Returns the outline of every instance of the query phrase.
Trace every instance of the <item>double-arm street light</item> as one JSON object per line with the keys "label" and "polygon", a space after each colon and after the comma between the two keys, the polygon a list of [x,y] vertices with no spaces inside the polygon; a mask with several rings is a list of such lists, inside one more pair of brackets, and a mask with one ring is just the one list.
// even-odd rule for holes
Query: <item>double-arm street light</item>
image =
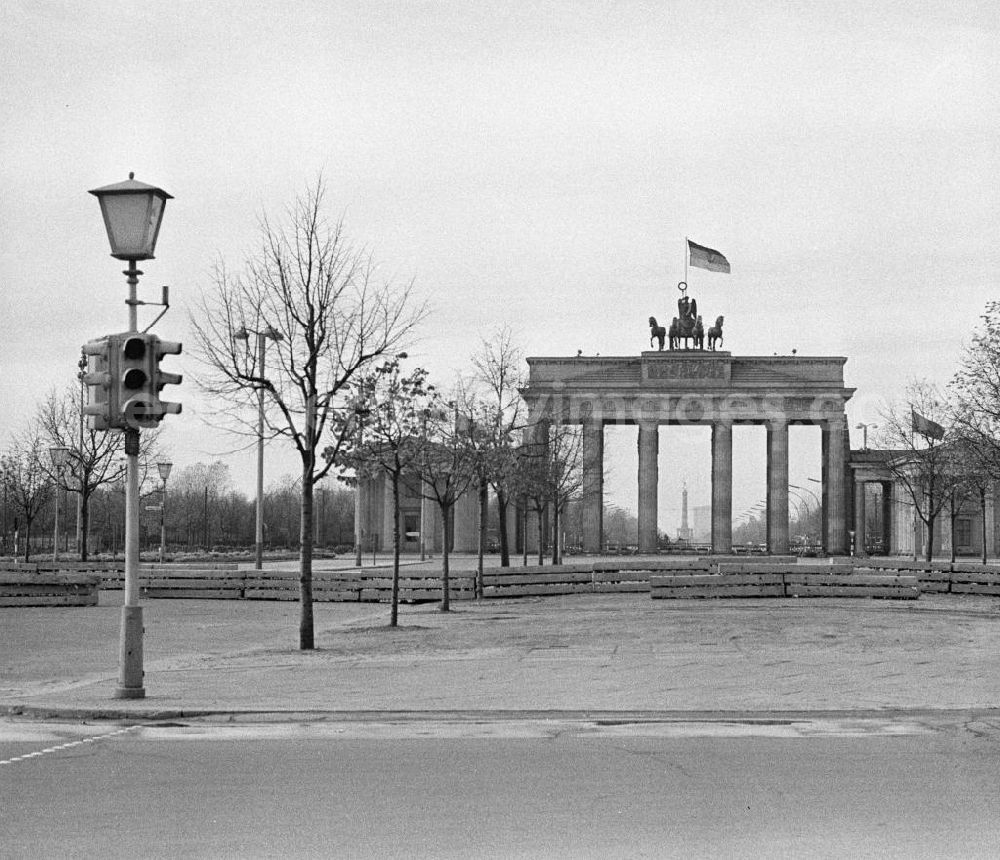
{"label": "double-arm street light", "polygon": [[[124,271],[129,289],[127,301],[129,332],[138,332],[137,295],[138,276],[143,273],[135,267],[138,261],[153,259],[165,204],[172,196],[162,189],[136,181],[131,173],[127,181],[92,190],[100,205],[113,257],[128,262],[128,268]],[[120,643],[120,671],[119,684],[115,694],[117,698],[143,698],[145,694],[143,679],[143,630],[142,609],[139,603],[139,486],[138,477],[139,429],[134,426],[124,430],[124,446],[126,457],[125,578]]]}
{"label": "double-arm street light", "polygon": [[[264,476],[264,386],[258,385],[257,473],[255,544],[255,569],[262,570],[264,534],[263,536],[263,498]],[[270,325],[261,331],[251,330],[241,326],[233,335],[233,339],[249,342],[250,336],[255,334],[257,341],[257,357],[258,375],[261,379],[265,379],[265,346],[268,339],[280,341],[284,336]]]}
{"label": "double-arm street light", "polygon": [[868,451],[868,432],[869,428],[873,429],[877,429],[878,425],[877,423],[870,423],[860,422],[856,425],[856,429],[861,429],[863,432],[863,450]]}
{"label": "double-arm street light", "polygon": [[55,488],[55,507],[54,528],[53,561],[58,561],[59,521],[59,490],[65,467],[69,461],[70,449],[65,446],[54,446],[49,448],[49,453],[56,477]]}

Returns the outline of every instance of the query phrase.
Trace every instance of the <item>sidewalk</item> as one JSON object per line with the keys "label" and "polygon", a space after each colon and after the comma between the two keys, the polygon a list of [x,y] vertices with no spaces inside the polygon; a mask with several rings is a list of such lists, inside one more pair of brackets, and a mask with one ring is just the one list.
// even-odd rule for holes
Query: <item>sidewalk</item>
{"label": "sidewalk", "polygon": [[315,603],[316,651],[298,652],[298,603],[191,600],[144,601],[146,699],[115,700],[121,594],[109,593],[96,608],[0,608],[0,713],[107,718],[150,718],[205,714],[330,714],[363,716],[369,712],[822,712],[1000,708],[1000,598],[925,595],[913,602],[838,599],[654,601],[645,595],[617,594],[457,602],[450,613],[440,613],[435,604],[401,607],[399,629],[389,629],[387,605]]}

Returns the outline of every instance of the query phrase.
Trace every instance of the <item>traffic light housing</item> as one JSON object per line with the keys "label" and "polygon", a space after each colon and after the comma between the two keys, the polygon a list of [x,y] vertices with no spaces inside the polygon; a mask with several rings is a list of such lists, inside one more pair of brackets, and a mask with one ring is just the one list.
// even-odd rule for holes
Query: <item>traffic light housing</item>
{"label": "traffic light housing", "polygon": [[160,393],[165,385],[180,385],[183,379],[182,375],[163,371],[160,367],[160,362],[165,355],[179,355],[182,351],[182,343],[166,341],[154,336],[154,342],[152,346],[152,356],[151,371],[153,379],[153,393],[159,408],[160,419],[166,414],[179,414],[182,409],[182,404],[160,400]]}
{"label": "traffic light housing", "polygon": [[88,404],[84,409],[90,428],[97,430],[118,430],[152,428],[157,426],[165,414],[181,413],[181,404],[161,401],[159,395],[165,384],[180,384],[183,376],[161,370],[159,364],[164,355],[181,353],[181,343],[160,340],[156,335],[139,332],[126,332],[106,336],[90,341],[81,348],[89,364],[82,378],[88,389]]}
{"label": "traffic light housing", "polygon": [[112,354],[117,356],[118,364],[116,380],[118,392],[119,419],[117,426],[123,429],[151,428],[157,426],[160,417],[154,383],[153,364],[156,336],[139,332],[130,332],[111,336]]}
{"label": "traffic light housing", "polygon": [[87,404],[82,411],[87,418],[89,428],[93,430],[112,430],[118,418],[117,387],[112,381],[117,377],[117,368],[112,366],[113,361],[118,357],[116,352],[113,358],[110,346],[110,335],[89,341],[81,347],[82,353],[87,359],[87,369],[82,376],[82,381],[87,387]]}

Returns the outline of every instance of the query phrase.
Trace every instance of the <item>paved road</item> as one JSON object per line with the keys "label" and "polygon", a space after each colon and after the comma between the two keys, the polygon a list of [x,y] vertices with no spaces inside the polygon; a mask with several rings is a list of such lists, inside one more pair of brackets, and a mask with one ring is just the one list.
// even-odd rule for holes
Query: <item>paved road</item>
{"label": "paved road", "polygon": [[678,720],[588,719],[551,714],[530,719],[451,717],[260,724],[141,726],[0,721],[0,854],[4,857],[396,857],[495,858],[524,857],[1000,857],[1000,719],[970,721],[959,713],[929,713],[858,718]]}

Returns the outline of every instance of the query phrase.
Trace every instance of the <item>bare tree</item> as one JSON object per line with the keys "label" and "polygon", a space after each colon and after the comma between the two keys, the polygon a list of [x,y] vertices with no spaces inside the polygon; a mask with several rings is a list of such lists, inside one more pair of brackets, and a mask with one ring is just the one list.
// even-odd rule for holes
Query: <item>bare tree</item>
{"label": "bare tree", "polygon": [[502,416],[492,402],[480,400],[477,394],[475,380],[460,379],[456,396],[455,414],[456,418],[455,430],[460,436],[467,455],[467,467],[474,477],[468,489],[475,489],[477,496],[477,562],[475,584],[476,598],[482,598],[484,593],[484,559],[486,548],[488,517],[488,496],[491,482],[498,474],[498,466],[503,455],[502,435],[500,431]]}
{"label": "bare tree", "polygon": [[496,331],[490,340],[483,340],[479,351],[472,358],[478,385],[485,391],[482,427],[487,430],[490,449],[486,464],[488,468],[488,479],[496,495],[499,520],[500,563],[503,568],[510,565],[510,538],[507,528],[507,511],[516,490],[517,459],[516,454],[516,439],[525,422],[523,401],[519,391],[526,383],[523,355],[514,343],[511,328],[504,326]]}
{"label": "bare tree", "polygon": [[530,427],[528,433],[530,441],[523,445],[520,474],[522,491],[534,509],[538,524],[538,564],[544,564],[544,516],[547,509],[552,512],[552,564],[559,564],[562,560],[560,538],[560,519],[570,499],[579,493],[582,483],[582,436],[577,425],[544,422]]}
{"label": "bare tree", "polygon": [[965,437],[975,437],[984,442],[1000,447],[1000,302],[995,301],[987,304],[985,311],[981,318],[981,326],[974,334],[971,343],[965,348],[959,369],[952,381],[952,388],[956,399],[954,417]]}
{"label": "bare tree", "polygon": [[[80,518],[79,551],[82,562],[88,559],[89,510],[91,498],[100,487],[112,485],[124,479],[124,433],[90,430],[82,419],[79,393],[74,385],[61,393],[52,390],[37,408],[36,419],[45,443],[50,446],[61,446],[69,449],[68,468],[58,473],[43,460],[41,465],[49,477],[70,493],[78,494]],[[149,463],[158,456],[158,429],[144,431],[140,437],[140,461],[147,472]]]}
{"label": "bare tree", "polygon": [[[906,388],[907,403],[891,405],[882,411],[882,423],[879,433],[880,444],[894,453],[887,461],[887,468],[910,497],[915,514],[926,527],[925,559],[931,561],[934,549],[934,526],[960,480],[949,444],[954,436],[949,424],[949,408],[940,392],[926,381],[913,381]],[[914,557],[920,552],[914,541]]]}
{"label": "bare tree", "polygon": [[461,423],[454,399],[445,404],[436,396],[433,403],[424,410],[425,430],[424,448],[417,473],[416,485],[421,496],[438,504],[442,522],[442,601],[439,608],[443,612],[450,611],[450,560],[452,512],[457,501],[474,483],[476,475],[473,465],[473,456],[468,445],[468,432]]}
{"label": "bare tree", "polygon": [[[262,216],[260,223],[261,246],[247,257],[242,274],[231,274],[221,262],[216,269],[213,284],[192,317],[198,355],[207,370],[199,382],[208,392],[237,407],[250,407],[261,390],[268,407],[267,430],[292,444],[301,460],[299,647],[304,650],[314,648],[312,582],[314,485],[332,469],[337,457],[317,457],[317,448],[326,441],[337,414],[345,408],[348,387],[355,375],[386,354],[395,353],[424,315],[424,307],[412,303],[412,284],[400,286],[378,277],[372,256],[349,243],[342,222],[330,223],[324,216],[324,187],[321,179],[291,205],[279,223]],[[234,336],[265,332],[273,341],[267,371],[258,365],[258,352]],[[256,433],[254,422],[246,421],[239,430]],[[338,450],[345,440],[338,436],[330,447]],[[342,432],[350,423],[341,421]]]}
{"label": "bare tree", "polygon": [[[33,523],[52,497],[54,486],[45,467],[44,460],[46,454],[42,437],[38,427],[32,424],[29,428],[17,435],[8,453],[4,456],[2,465],[5,478],[17,516],[24,527],[24,563],[30,560],[31,527]],[[15,519],[15,554],[21,524]]]}
{"label": "bare tree", "polygon": [[964,351],[959,369],[952,381],[952,421],[967,461],[966,481],[972,492],[979,500],[983,526],[982,541],[982,563],[987,563],[987,534],[986,499],[1000,477],[1000,302],[988,302],[981,320],[981,325]]}
{"label": "bare tree", "polygon": [[[373,371],[359,377],[351,412],[344,419],[350,426],[343,429],[335,428],[334,437],[348,440],[340,455],[340,463],[354,470],[357,481],[367,472],[386,475],[391,483],[393,512],[393,570],[391,592],[390,627],[398,625],[399,581],[401,536],[400,521],[400,498],[404,475],[418,465],[422,458],[425,418],[433,397],[433,387],[426,384],[427,373],[421,367],[404,376],[398,363],[403,354]],[[331,451],[324,454],[332,457],[335,453]]]}
{"label": "bare tree", "polygon": [[185,467],[171,478],[169,516],[171,528],[185,535],[188,546],[200,545],[210,550],[213,536],[223,541],[221,501],[231,489],[230,467],[219,459],[210,463],[198,462]]}

